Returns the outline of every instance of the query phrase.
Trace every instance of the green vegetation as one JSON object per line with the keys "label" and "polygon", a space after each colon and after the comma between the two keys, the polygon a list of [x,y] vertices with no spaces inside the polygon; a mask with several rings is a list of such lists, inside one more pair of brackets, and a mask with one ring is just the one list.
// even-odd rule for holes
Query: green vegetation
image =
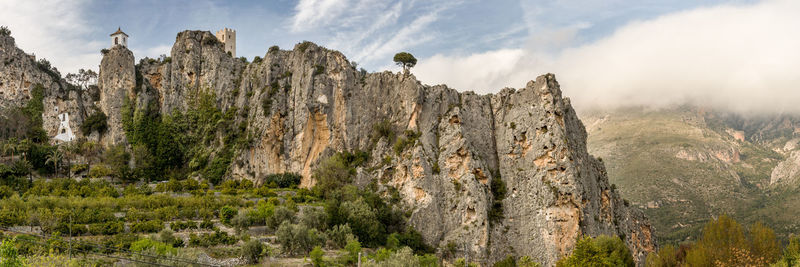
{"label": "green vegetation", "polygon": [[11,32],[7,26],[0,26],[0,36],[11,36]]}
{"label": "green vegetation", "polygon": [[560,259],[556,265],[560,267],[575,266],[636,266],[631,253],[623,241],[618,237],[611,237],[602,235],[595,238],[585,237],[578,240],[570,256]]}
{"label": "green vegetation", "polygon": [[101,135],[105,133],[108,127],[107,122],[107,118],[106,114],[99,110],[96,110],[93,114],[86,118],[86,120],[81,124],[80,128],[83,134],[87,136],[93,132],[96,131]]}
{"label": "green vegetation", "polygon": [[393,148],[396,154],[399,155],[403,152],[408,148],[414,146],[421,135],[421,133],[417,131],[418,132],[407,130],[404,132],[404,136],[398,139],[397,140],[394,145]]}
{"label": "green vegetation", "polygon": [[314,43],[308,41],[304,41],[302,42],[295,47],[301,52],[305,52],[308,48],[308,47]]}
{"label": "green vegetation", "polygon": [[689,243],[683,244],[678,248],[672,245],[663,246],[658,252],[650,254],[647,258],[647,266],[768,266],[772,264],[776,266],[794,266],[800,246],[800,239],[794,237],[786,248],[782,258],[780,245],[773,230],[759,222],[755,223],[746,229],[730,217],[722,214],[718,219],[708,222],[703,229],[702,237],[695,243]]}
{"label": "green vegetation", "polygon": [[397,65],[403,68],[405,72],[408,72],[408,70],[416,65],[417,61],[417,60],[412,54],[405,52],[401,52],[394,55],[393,60]]}

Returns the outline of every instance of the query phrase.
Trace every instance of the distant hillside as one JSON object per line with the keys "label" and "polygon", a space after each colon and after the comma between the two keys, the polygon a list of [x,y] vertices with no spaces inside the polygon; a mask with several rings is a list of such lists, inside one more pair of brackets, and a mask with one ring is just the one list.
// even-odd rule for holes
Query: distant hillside
{"label": "distant hillside", "polygon": [[[652,110],[637,108],[584,112],[581,116],[589,133],[588,146],[590,153],[602,158],[608,169],[610,182],[616,185],[623,196],[635,205],[644,209],[656,228],[656,236],[660,241],[675,242],[696,236],[706,221],[725,212],[742,221],[749,222],[760,220],[772,226],[784,237],[798,229],[793,217],[800,209],[800,198],[795,193],[796,183],[788,188],[786,183],[772,182],[773,171],[780,163],[786,171],[778,172],[792,178],[794,161],[785,161],[797,147],[798,119],[791,116],[766,116],[749,118],[727,113],[687,107],[664,110]],[[795,181],[787,177],[779,180]]]}

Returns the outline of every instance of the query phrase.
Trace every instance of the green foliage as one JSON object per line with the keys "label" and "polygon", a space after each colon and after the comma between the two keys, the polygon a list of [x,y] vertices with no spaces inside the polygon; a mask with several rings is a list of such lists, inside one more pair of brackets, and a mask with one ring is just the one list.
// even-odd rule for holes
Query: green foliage
{"label": "green foliage", "polygon": [[259,63],[263,62],[263,60],[260,56],[256,56],[252,62],[254,64],[261,64]]}
{"label": "green foliage", "polygon": [[686,255],[686,263],[693,266],[713,266],[717,265],[736,266],[762,266],[773,262],[779,257],[780,249],[773,231],[761,223],[757,223],[750,227],[749,236],[746,236],[743,227],[730,217],[722,214],[717,220],[713,220],[705,225],[702,236],[699,240]]}
{"label": "green foliage", "polygon": [[538,263],[534,261],[528,256],[524,256],[520,258],[519,258],[516,263],[518,267],[541,267],[541,264]]}
{"label": "green foliage", "polygon": [[328,240],[332,242],[334,248],[344,248],[348,241],[352,239],[357,239],[353,234],[351,228],[346,224],[342,225],[336,225],[330,228],[326,233],[328,237]]}
{"label": "green foliage", "polygon": [[108,127],[107,121],[107,117],[105,113],[97,109],[93,114],[86,118],[86,119],[80,127],[81,130],[84,135],[87,136],[93,132],[96,131],[101,135],[105,133]]}
{"label": "green foliage", "polygon": [[164,227],[164,223],[160,220],[150,220],[148,221],[136,222],[130,225],[131,232],[140,233],[155,233],[161,231]]}
{"label": "green foliage", "polygon": [[417,60],[412,54],[405,52],[401,52],[394,55],[393,60],[397,65],[402,67],[406,70],[410,68],[415,66],[417,62]]}
{"label": "green foliage", "polygon": [[270,184],[274,182],[278,187],[283,188],[297,188],[301,181],[302,176],[296,173],[289,172],[283,173],[271,174],[267,175],[264,180],[264,184]]}
{"label": "green foliage", "polygon": [[348,263],[352,264],[357,262],[359,254],[362,250],[360,242],[359,241],[355,239],[350,239],[352,240],[348,240],[347,244],[345,245],[344,249],[347,253],[345,257],[345,262]]}
{"label": "green foliage", "polygon": [[572,253],[569,257],[563,258],[557,262],[557,266],[561,267],[574,266],[635,266],[632,255],[627,247],[619,237],[611,237],[601,235],[596,238],[586,237],[578,240]]}
{"label": "green foliage", "polygon": [[224,224],[230,224],[230,220],[239,212],[234,208],[229,206],[225,206],[220,209],[219,214],[220,221]]}
{"label": "green foliage", "polygon": [[408,130],[407,129],[404,133],[404,137],[398,139],[395,143],[393,147],[394,150],[397,155],[399,155],[409,147],[414,145],[418,139],[421,135],[421,133]]}
{"label": "green foliage", "polygon": [[268,53],[274,53],[279,51],[281,49],[276,45],[271,46],[268,50]]}
{"label": "green foliage", "polygon": [[0,26],[0,36],[11,36],[11,32],[7,26]]}
{"label": "green foliage", "polygon": [[296,46],[296,47],[301,53],[304,52],[308,49],[308,47],[312,45],[314,43],[307,41],[303,41],[303,42],[297,45]]}
{"label": "green foliage", "polygon": [[678,260],[677,249],[672,245],[667,245],[662,247],[656,252],[649,253],[646,259],[646,266],[651,267],[675,267],[680,266]]}
{"label": "green foliage", "polygon": [[189,246],[198,247],[205,247],[216,246],[221,244],[226,245],[232,245],[239,241],[236,237],[226,234],[228,233],[217,230],[213,233],[203,233],[198,236],[194,233],[191,233],[189,237]]}
{"label": "green foliage", "polygon": [[278,228],[282,223],[287,222],[292,223],[295,219],[295,212],[292,210],[284,206],[280,206],[275,208],[272,215],[266,219],[266,224],[269,229],[274,230]]}
{"label": "green foliage", "polygon": [[327,229],[328,214],[322,209],[314,207],[306,207],[303,211],[300,217],[299,222],[307,227],[311,229],[316,229],[322,231]]}
{"label": "green foliage", "polygon": [[15,245],[16,239],[4,239],[0,245],[0,266],[5,267],[20,267],[24,266],[23,261],[19,256],[18,251]]}
{"label": "green foliage", "polygon": [[251,240],[246,242],[242,247],[241,258],[245,259],[246,263],[250,264],[254,264],[258,263],[260,259],[264,249],[264,245],[260,241],[256,240]]}
{"label": "green foliage", "polygon": [[323,257],[324,253],[321,248],[320,246],[315,246],[313,250],[309,253],[313,266],[323,266],[325,265]]}
{"label": "green foliage", "polygon": [[323,74],[325,70],[325,67],[321,65],[314,65],[314,70],[312,74],[312,76],[317,76],[315,75]]}
{"label": "green foliage", "polygon": [[36,84],[31,91],[31,99],[27,102],[26,106],[21,109],[27,115],[29,123],[28,128],[27,126],[28,131],[26,134],[27,138],[31,139],[34,143],[42,143],[49,140],[46,133],[43,128],[43,121],[42,114],[44,110],[44,87],[40,84]]}
{"label": "green foliage", "polygon": [[130,245],[130,251],[140,252],[153,249],[158,255],[176,254],[177,250],[171,246],[171,245],[153,240],[148,238],[144,238],[138,240]]}
{"label": "green foliage", "polygon": [[493,266],[494,267],[515,267],[517,266],[516,259],[512,256],[510,255],[505,258],[504,259],[494,263]]}
{"label": "green foliage", "polygon": [[505,183],[500,176],[498,172],[492,172],[492,177],[490,186],[492,193],[493,199],[491,208],[489,212],[489,216],[490,222],[495,222],[500,220],[504,218],[503,201],[507,192],[506,184]]}
{"label": "green foliage", "polygon": [[277,241],[281,246],[284,252],[290,255],[308,254],[314,247],[320,245],[324,242],[325,238],[324,234],[314,229],[309,229],[303,225],[293,224],[288,221],[284,221],[278,228],[276,232]]}

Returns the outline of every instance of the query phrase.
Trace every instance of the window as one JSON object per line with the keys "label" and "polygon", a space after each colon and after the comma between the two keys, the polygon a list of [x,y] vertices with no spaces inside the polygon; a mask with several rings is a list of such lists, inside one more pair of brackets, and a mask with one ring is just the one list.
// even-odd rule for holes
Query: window
{"label": "window", "polygon": [[65,133],[65,129],[62,129],[61,132],[63,135]]}
{"label": "window", "polygon": [[114,40],[114,44],[117,45],[118,43],[118,37],[115,37]]}

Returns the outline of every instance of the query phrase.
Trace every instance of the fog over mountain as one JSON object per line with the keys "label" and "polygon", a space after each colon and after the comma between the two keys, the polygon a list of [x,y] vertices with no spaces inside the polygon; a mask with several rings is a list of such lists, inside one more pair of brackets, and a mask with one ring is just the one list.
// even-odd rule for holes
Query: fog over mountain
{"label": "fog over mountain", "polygon": [[554,31],[546,36],[532,36],[526,47],[515,49],[500,49],[483,53],[466,55],[437,55],[420,61],[414,72],[424,83],[444,83],[460,90],[474,90],[481,93],[495,92],[505,86],[518,88],[537,73],[549,72],[557,74],[566,95],[572,99],[578,109],[615,107],[621,105],[647,105],[661,107],[677,104],[692,103],[747,114],[800,113],[800,48],[800,2],[776,0],[744,5],[725,5],[701,8],[666,15],[649,20],[633,22],[621,27],[609,36],[595,41],[551,52],[544,40],[576,40],[575,30]]}

